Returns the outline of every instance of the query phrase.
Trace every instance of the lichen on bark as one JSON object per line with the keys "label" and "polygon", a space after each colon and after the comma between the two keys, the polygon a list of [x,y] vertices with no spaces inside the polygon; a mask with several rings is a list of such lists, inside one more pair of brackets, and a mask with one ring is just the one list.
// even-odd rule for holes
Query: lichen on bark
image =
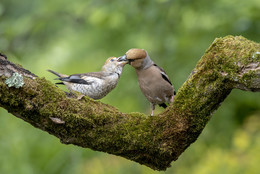
{"label": "lichen on bark", "polygon": [[[206,51],[188,78],[179,90],[172,104],[162,113],[156,116],[151,117],[141,113],[123,113],[112,106],[85,97],[81,100],[67,97],[63,91],[45,79],[38,77],[20,66],[10,62],[2,55],[0,55],[0,106],[4,108],[9,112],[34,126],[50,133],[60,139],[62,143],[76,145],[121,156],[145,165],[157,170],[166,170],[170,165],[173,160],[177,160],[180,155],[189,145],[195,141],[200,134],[211,117],[213,112],[219,107],[221,103],[234,88],[256,92],[260,92],[260,44],[248,40],[240,36],[236,37],[230,36],[222,38],[217,38]],[[16,72],[22,74],[24,81],[24,85],[20,88],[8,87],[4,81]]]}

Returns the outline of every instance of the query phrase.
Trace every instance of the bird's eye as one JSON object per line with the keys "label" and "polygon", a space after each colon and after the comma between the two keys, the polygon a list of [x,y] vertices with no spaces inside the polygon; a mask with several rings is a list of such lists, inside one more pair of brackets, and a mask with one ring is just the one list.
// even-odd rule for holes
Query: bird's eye
{"label": "bird's eye", "polygon": [[111,62],[115,61],[113,60],[115,59],[110,59]]}

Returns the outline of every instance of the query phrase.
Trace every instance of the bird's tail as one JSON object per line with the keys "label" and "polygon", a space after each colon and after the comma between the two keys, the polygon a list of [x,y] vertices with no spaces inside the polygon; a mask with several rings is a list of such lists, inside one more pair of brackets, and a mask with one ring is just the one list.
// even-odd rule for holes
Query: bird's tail
{"label": "bird's tail", "polygon": [[47,71],[52,73],[59,77],[58,80],[60,80],[60,79],[65,77],[69,77],[69,76],[64,74],[58,73],[52,70],[47,70]]}
{"label": "bird's tail", "polygon": [[[62,78],[67,77],[69,76],[62,74],[56,72],[52,70],[46,70],[51,73],[52,73],[60,78],[53,79],[55,80],[62,80]],[[64,85],[64,83],[63,82],[59,82],[54,84],[59,84]]]}
{"label": "bird's tail", "polygon": [[60,77],[62,77],[62,75],[52,70],[46,70],[51,73],[52,73],[57,76]]}
{"label": "bird's tail", "polygon": [[161,107],[166,108],[167,107],[166,103],[163,103],[158,105]]}

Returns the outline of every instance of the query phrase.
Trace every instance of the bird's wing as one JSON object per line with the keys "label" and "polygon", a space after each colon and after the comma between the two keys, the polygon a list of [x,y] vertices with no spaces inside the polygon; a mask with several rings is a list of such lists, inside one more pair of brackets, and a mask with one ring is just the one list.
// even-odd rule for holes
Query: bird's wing
{"label": "bird's wing", "polygon": [[91,77],[99,79],[105,79],[103,78],[107,75],[103,72],[101,71],[99,72],[92,72],[80,74],[75,74],[73,75],[77,75],[81,77]]}
{"label": "bird's wing", "polygon": [[162,68],[155,64],[153,65],[158,68],[160,71],[162,78],[168,82],[168,83],[172,85],[171,80],[170,82],[169,78],[166,73]]}
{"label": "bird's wing", "polygon": [[87,85],[91,85],[93,83],[99,82],[104,80],[102,74],[102,72],[92,72],[88,73],[80,74],[75,74],[71,75],[68,77],[63,78],[59,78],[59,80],[68,82],[73,83],[83,84]]}

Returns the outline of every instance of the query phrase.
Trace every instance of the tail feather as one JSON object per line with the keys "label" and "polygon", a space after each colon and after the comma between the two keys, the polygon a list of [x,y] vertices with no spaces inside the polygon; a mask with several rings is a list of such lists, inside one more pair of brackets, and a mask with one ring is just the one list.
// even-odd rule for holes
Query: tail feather
{"label": "tail feather", "polygon": [[[62,74],[56,72],[52,70],[46,70],[51,73],[52,73],[57,76],[59,77],[54,79],[55,80],[62,80],[62,78],[67,77],[69,76]],[[62,82],[58,82],[54,84],[61,85],[66,85]]]}
{"label": "tail feather", "polygon": [[66,85],[62,82],[58,82],[54,84],[61,85]]}
{"label": "tail feather", "polygon": [[61,78],[68,77],[68,76],[69,75],[61,74],[52,70],[46,70],[49,72],[59,77],[59,78],[55,79],[56,80],[60,80],[60,78]]}
{"label": "tail feather", "polygon": [[62,76],[58,73],[52,70],[46,70],[51,73],[52,73],[57,76],[60,77]]}
{"label": "tail feather", "polygon": [[160,107],[167,108],[167,107],[166,103],[161,103],[163,104],[159,104]]}

